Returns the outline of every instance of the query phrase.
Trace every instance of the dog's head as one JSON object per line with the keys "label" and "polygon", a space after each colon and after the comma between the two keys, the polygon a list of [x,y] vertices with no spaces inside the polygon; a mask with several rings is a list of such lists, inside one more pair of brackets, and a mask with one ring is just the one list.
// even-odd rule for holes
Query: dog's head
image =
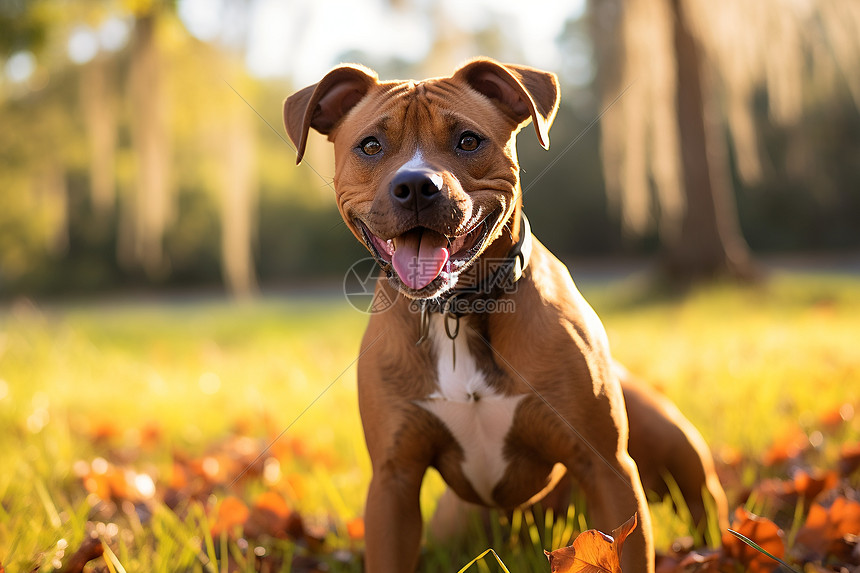
{"label": "dog's head", "polygon": [[332,69],[321,81],[294,94],[284,101],[284,123],[301,162],[310,127],[327,136],[335,146],[334,182],[340,213],[353,234],[370,250],[397,289],[411,298],[434,298],[450,290],[479,257],[493,250],[497,256],[504,255],[517,238],[521,191],[515,145],[516,134],[531,119],[541,145],[549,146],[548,131],[558,108],[559,90],[556,75],[527,67],[501,64],[490,59],[476,59],[459,68],[452,76],[421,81],[379,81],[373,70],[349,64]]}

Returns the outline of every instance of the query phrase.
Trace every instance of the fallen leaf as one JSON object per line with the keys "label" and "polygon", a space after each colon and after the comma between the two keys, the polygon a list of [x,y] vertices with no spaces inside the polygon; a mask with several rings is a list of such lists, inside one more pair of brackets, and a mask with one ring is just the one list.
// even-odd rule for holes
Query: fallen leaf
{"label": "fallen leaf", "polygon": [[697,573],[721,573],[725,571],[734,572],[736,568],[727,565],[726,561],[722,559],[720,553],[714,552],[702,554],[697,552],[691,552],[688,556],[681,561],[677,571],[689,571]]}
{"label": "fallen leaf", "polygon": [[211,527],[211,533],[213,537],[218,537],[224,532],[231,533],[237,526],[244,526],[250,515],[250,511],[246,505],[241,500],[236,497],[231,496],[224,499],[218,508],[217,515],[215,520]]}
{"label": "fallen leaf", "polygon": [[292,512],[288,517],[285,528],[288,537],[296,540],[305,538],[307,534],[303,519],[299,512]]}
{"label": "fallen leaf", "polygon": [[346,525],[348,536],[353,540],[360,540],[364,539],[365,531],[365,527],[364,520],[359,516],[348,521]]}
{"label": "fallen leaf", "polygon": [[273,491],[268,491],[259,496],[250,512],[245,528],[244,533],[251,538],[266,534],[272,537],[282,538],[286,536],[288,520],[292,512],[283,497]]}
{"label": "fallen leaf", "polygon": [[783,435],[776,439],[767,451],[762,455],[762,461],[765,466],[771,466],[783,463],[798,457],[811,447],[808,436],[798,427],[793,427]]}
{"label": "fallen leaf", "polygon": [[803,569],[804,573],[833,573],[834,570],[815,563],[806,563]]}
{"label": "fallen leaf", "polygon": [[139,439],[141,447],[146,450],[153,450],[159,447],[163,441],[163,431],[158,423],[154,422],[148,422],[139,430]]}
{"label": "fallen leaf", "polygon": [[552,573],[621,573],[621,554],[624,541],[637,525],[637,514],[634,514],[628,521],[613,531],[611,536],[594,529],[583,532],[576,538],[570,546],[561,548],[550,552],[545,551]]}
{"label": "fallen leaf", "polygon": [[[78,550],[67,559],[63,565],[58,571],[58,573],[82,573],[88,562],[103,555],[104,551],[104,547],[101,541],[98,537],[88,536],[81,544]],[[0,568],[0,573],[2,573],[2,568]]]}
{"label": "fallen leaf", "polygon": [[860,442],[853,444],[846,444],[842,446],[838,464],[840,476],[848,477],[860,468]]}
{"label": "fallen leaf", "polygon": [[817,496],[823,492],[833,488],[837,485],[839,478],[836,472],[832,471],[820,472],[815,473],[814,475],[804,471],[800,471],[795,476],[793,481],[796,492],[808,502],[813,501]]}
{"label": "fallen leaf", "polygon": [[849,559],[852,545],[846,541],[848,536],[857,535],[860,530],[860,504],[841,495],[836,497],[827,508],[819,502],[811,507],[805,523],[798,533],[796,541],[811,551],[819,558],[833,556],[842,559]]}
{"label": "fallen leaf", "polygon": [[[769,519],[760,517],[747,512],[743,508],[738,508],[735,513],[735,518],[732,529],[747,537],[778,558],[783,559],[785,555],[784,535],[781,529]],[[777,562],[728,533],[724,533],[722,539],[724,554],[744,567],[745,571],[752,573],[764,573],[776,570],[779,566]]]}
{"label": "fallen leaf", "polygon": [[784,480],[772,478],[762,480],[755,486],[747,497],[754,500],[757,507],[764,508],[768,514],[778,523],[790,523],[796,510],[798,503],[803,502],[807,508],[821,493],[832,489],[838,484],[839,476],[835,471],[818,471],[811,473],[801,470],[790,480]]}
{"label": "fallen leaf", "polygon": [[108,420],[102,420],[92,425],[90,429],[90,433],[92,441],[99,443],[109,442],[117,439],[122,433],[120,426],[115,422]]}

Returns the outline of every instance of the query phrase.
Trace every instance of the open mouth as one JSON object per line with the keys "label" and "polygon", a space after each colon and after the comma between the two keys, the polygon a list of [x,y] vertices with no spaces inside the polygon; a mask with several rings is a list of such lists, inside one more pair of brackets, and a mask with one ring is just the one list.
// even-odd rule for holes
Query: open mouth
{"label": "open mouth", "polygon": [[492,228],[493,213],[477,219],[467,232],[455,237],[449,237],[426,227],[415,227],[392,239],[385,240],[376,236],[359,220],[358,225],[376,257],[384,267],[390,265],[402,283],[412,290],[421,290],[441,276],[444,285],[468,265],[481,251]]}

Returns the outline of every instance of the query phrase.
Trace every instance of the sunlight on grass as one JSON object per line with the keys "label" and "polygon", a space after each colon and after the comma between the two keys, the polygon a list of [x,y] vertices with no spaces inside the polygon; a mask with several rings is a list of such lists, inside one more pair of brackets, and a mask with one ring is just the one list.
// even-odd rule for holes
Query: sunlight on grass
{"label": "sunlight on grass", "polygon": [[[354,363],[366,318],[341,301],[267,299],[239,305],[213,300],[55,304],[37,306],[24,299],[0,309],[0,468],[0,562],[10,570],[49,570],[90,534],[110,537],[109,568],[118,564],[130,571],[210,570],[221,553],[221,538],[209,540],[211,501],[191,499],[178,513],[159,503],[139,506],[115,499],[114,511],[124,519],[118,531],[91,532],[92,524],[113,525],[84,484],[82,471],[102,464],[154,484],[159,493],[176,478],[175,456],[204,459],[213,445],[250,438],[258,449],[268,444],[279,451],[277,463],[237,484],[248,500],[273,487],[312,525],[318,523],[331,546],[357,552],[361,549],[347,539],[347,521],[361,515],[370,472],[357,408]],[[812,424],[822,413],[844,403],[860,404],[860,296],[860,280],[782,275],[761,288],[710,287],[680,299],[643,298],[635,283],[594,286],[585,292],[607,326],[614,354],[633,372],[663,389],[698,427],[718,454],[726,448],[757,455],[793,426]],[[432,547],[424,556],[430,570],[456,570],[491,546],[511,569],[547,567],[541,550],[566,543],[586,525],[579,509],[558,522],[534,523],[530,514],[516,516],[506,529],[467,546],[460,562]],[[659,546],[689,531],[666,502],[653,504]],[[429,472],[422,495],[422,508],[428,517],[444,486],[436,473]],[[227,548],[239,570],[253,570],[256,558],[251,549],[240,550],[231,536]],[[295,545],[275,539],[265,550],[291,555]],[[333,570],[357,570],[355,561],[332,563]]]}
{"label": "sunlight on grass", "polygon": [[860,334],[860,284],[856,279],[777,276],[765,287],[739,289],[729,286],[710,287],[681,300],[634,305],[636,292],[615,291],[610,297],[598,292],[591,298],[609,333],[613,354],[632,372],[662,389],[697,426],[711,446],[729,445],[747,452],[759,452],[777,435],[798,424],[811,424],[823,411],[845,402],[856,404],[860,398],[860,352],[856,349]]}

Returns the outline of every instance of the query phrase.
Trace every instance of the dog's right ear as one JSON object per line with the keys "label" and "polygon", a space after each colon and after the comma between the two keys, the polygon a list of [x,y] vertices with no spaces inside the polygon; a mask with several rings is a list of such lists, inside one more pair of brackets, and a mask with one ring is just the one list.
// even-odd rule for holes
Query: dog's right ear
{"label": "dog's right ear", "polygon": [[377,83],[377,76],[373,71],[362,66],[349,64],[334,68],[318,83],[305,88],[285,99],[283,107],[283,115],[286,131],[296,148],[298,165],[300,163],[305,151],[309,129],[312,127],[324,135],[328,135],[346,113],[360,101],[371,87]]}

